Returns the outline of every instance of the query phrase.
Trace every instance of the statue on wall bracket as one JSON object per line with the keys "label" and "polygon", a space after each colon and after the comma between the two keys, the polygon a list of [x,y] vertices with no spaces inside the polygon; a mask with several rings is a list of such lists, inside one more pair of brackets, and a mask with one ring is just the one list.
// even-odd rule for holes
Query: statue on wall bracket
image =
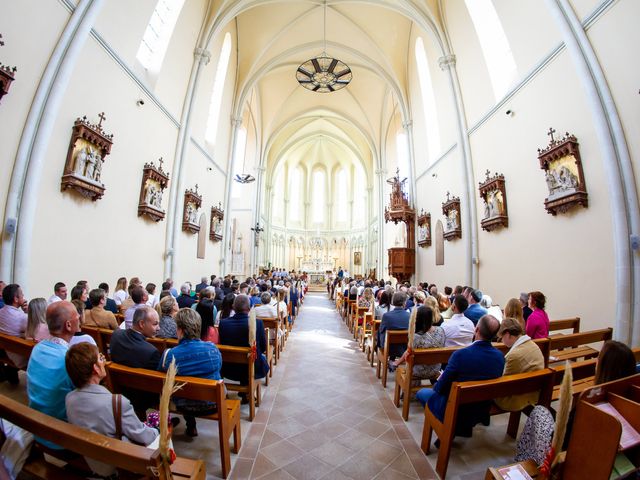
{"label": "statue on wall bracket", "polygon": [[185,190],[184,198],[183,215],[182,230],[194,234],[199,232],[200,228],[198,220],[198,210],[201,206],[202,202],[202,196],[198,194],[198,186],[196,183],[195,190],[189,189]]}
{"label": "statue on wall bracket", "polygon": [[430,213],[426,213],[422,209],[417,218],[418,232],[418,245],[425,248],[431,246],[431,217]]}
{"label": "statue on wall bracket", "polygon": [[443,235],[445,240],[450,241],[456,239],[461,238],[462,234],[460,208],[460,201],[459,197],[451,197],[449,192],[447,192],[447,201],[442,203],[442,211],[445,218],[445,223],[446,227]]}
{"label": "statue on wall bracket", "polygon": [[219,202],[218,206],[213,206],[211,209],[210,227],[209,238],[214,242],[221,241],[223,237],[222,232],[223,226],[224,212],[221,207],[221,202]]}
{"label": "statue on wall bracket", "polygon": [[[15,74],[17,70],[16,66],[11,67],[4,65],[0,61],[0,101],[3,96],[7,94],[12,83],[15,79]],[[4,46],[4,42],[2,40],[2,34],[0,34],[0,46]]]}
{"label": "statue on wall bracket", "polygon": [[507,202],[504,175],[496,173],[494,176],[490,176],[490,172],[488,169],[485,173],[486,177],[484,182],[479,182],[479,191],[484,207],[484,213],[481,222],[481,226],[483,230],[490,231],[503,227],[508,229],[508,217]]}
{"label": "statue on wall bracket", "polygon": [[61,192],[70,189],[75,190],[84,197],[89,198],[93,201],[100,199],[104,195],[105,187],[101,180],[103,166],[106,156],[110,153],[113,142],[113,135],[105,133],[102,127],[102,123],[106,118],[103,112],[98,115],[100,119],[98,124],[91,124],[86,117],[77,118],[72,129],[72,133],[61,183]]}
{"label": "statue on wall bracket", "polygon": [[541,169],[545,170],[545,178],[550,195],[544,201],[547,212],[555,216],[558,212],[563,213],[578,205],[588,208],[588,198],[578,143],[576,137],[567,133],[559,140],[554,139],[555,130],[551,127],[547,133],[550,137],[550,143],[545,149],[538,149],[538,157]]}
{"label": "statue on wall bracket", "polygon": [[163,220],[166,214],[162,207],[163,194],[168,185],[169,179],[169,173],[162,170],[163,157],[160,157],[158,167],[156,167],[153,161],[144,165],[138,208],[138,216],[146,216],[157,222]]}

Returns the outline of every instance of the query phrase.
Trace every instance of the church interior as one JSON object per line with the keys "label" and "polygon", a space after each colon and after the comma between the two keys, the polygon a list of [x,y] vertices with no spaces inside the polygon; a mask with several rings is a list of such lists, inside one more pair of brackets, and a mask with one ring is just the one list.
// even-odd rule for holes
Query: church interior
{"label": "church interior", "polygon": [[[326,292],[326,272],[347,271],[347,276],[448,286],[469,285],[484,292],[500,307],[522,292],[543,291],[550,319],[580,317],[583,331],[612,327],[614,339],[640,348],[640,71],[631,49],[640,43],[640,3],[634,0],[81,0],[0,1],[0,141],[1,281],[20,285],[27,299],[52,295],[54,283],[85,279],[92,285],[136,276],[159,285],[169,277],[178,286],[213,274],[243,279],[274,269],[308,273],[310,287]],[[326,329],[337,336],[331,351],[312,360],[310,350],[330,346],[313,337],[313,328],[324,328],[311,295],[306,303],[310,328],[300,322],[260,408],[284,423],[283,410],[297,399],[291,383],[317,374],[337,379],[335,389],[325,377],[312,380],[315,389],[349,403],[343,389],[353,381],[366,403],[381,402],[362,419],[393,410],[370,440],[384,450],[386,432],[396,428],[398,456],[381,461],[380,470],[291,468],[261,452],[279,440],[316,431],[295,416],[299,430],[268,430],[268,416],[249,423],[242,408],[244,453],[232,454],[231,478],[436,478],[434,455],[425,456],[418,447],[423,425],[422,408],[414,401],[406,425],[392,405],[394,377],[383,390],[364,356],[345,353],[344,322],[328,323]],[[501,417],[473,438],[454,445],[448,477],[455,479],[481,478],[488,467],[511,463],[515,442],[504,435],[507,419]],[[206,452],[207,478],[220,478],[216,441]],[[177,438],[177,454],[196,459],[206,448]],[[337,463],[344,453],[326,446],[310,465]],[[309,412],[329,409],[327,397],[314,406],[308,395]],[[362,382],[346,375],[346,368],[372,375]],[[1,393],[24,399],[26,395],[3,385]],[[305,436],[297,446],[304,452],[314,448]],[[217,426],[202,429],[217,437]],[[271,433],[270,445],[259,445]],[[311,360],[325,363],[314,370]]]}

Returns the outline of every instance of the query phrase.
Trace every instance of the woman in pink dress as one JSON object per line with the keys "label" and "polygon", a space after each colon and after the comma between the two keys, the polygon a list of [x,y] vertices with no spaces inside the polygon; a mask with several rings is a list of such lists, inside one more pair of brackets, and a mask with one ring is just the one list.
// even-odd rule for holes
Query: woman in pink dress
{"label": "woman in pink dress", "polygon": [[544,338],[548,337],[549,331],[549,318],[545,310],[546,298],[543,293],[537,291],[529,292],[528,303],[529,306],[532,310],[532,312],[526,321],[526,334],[533,339],[540,338]]}
{"label": "woman in pink dress", "polygon": [[29,340],[34,340],[38,342],[49,337],[49,333],[48,326],[46,322],[46,313],[47,303],[44,298],[34,298],[29,302],[28,309],[28,319],[25,334],[25,338]]}

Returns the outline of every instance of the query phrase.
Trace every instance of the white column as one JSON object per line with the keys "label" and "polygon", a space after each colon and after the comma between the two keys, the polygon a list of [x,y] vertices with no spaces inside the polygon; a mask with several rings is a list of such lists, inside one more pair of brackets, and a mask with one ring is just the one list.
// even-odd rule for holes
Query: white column
{"label": "white column", "polygon": [[640,255],[631,250],[631,234],[640,235],[640,211],[634,173],[625,136],[615,103],[598,59],[580,21],[567,0],[547,0],[548,8],[555,19],[584,89],[591,112],[595,129],[600,146],[610,200],[615,266],[615,306],[616,310],[614,334],[615,338],[634,347],[640,346]]}
{"label": "white column", "polygon": [[[193,105],[196,85],[200,70],[207,65],[210,59],[210,52],[197,47],[194,51],[194,59],[191,73],[185,96],[176,146],[175,156],[173,166],[173,180],[170,184],[165,243],[165,249],[164,278],[173,278],[176,273],[177,256],[176,239],[179,235],[181,230],[184,187],[184,170],[186,150],[190,134],[190,118]],[[223,230],[223,242],[228,240]],[[227,208],[226,202],[223,208]],[[228,213],[224,218],[228,219]]]}
{"label": "white column", "polygon": [[378,233],[378,260],[376,268],[377,269],[376,273],[378,278],[384,278],[385,274],[385,266],[387,255],[385,244],[385,233],[384,208],[385,204],[384,197],[384,187],[385,177],[387,173],[387,169],[377,169],[375,172],[379,189],[378,220],[379,224]]}
{"label": "white column", "polygon": [[3,235],[0,265],[0,277],[21,285],[23,289],[28,292],[32,237],[41,178],[42,166],[46,156],[52,131],[59,112],[62,101],[79,55],[87,39],[96,18],[103,4],[103,0],[81,0],[73,12],[61,35],[42,76],[32,103],[16,154],[5,209],[5,224],[14,220],[17,228],[15,236]]}
{"label": "white column", "polygon": [[441,70],[449,72],[449,78],[456,108],[456,118],[458,125],[458,136],[462,154],[464,179],[465,189],[464,194],[460,195],[463,221],[462,229],[469,233],[465,236],[467,240],[467,281],[469,285],[479,288],[479,270],[478,225],[476,207],[475,178],[464,106],[460,87],[455,66],[456,62],[455,55],[450,54],[439,58],[438,62]]}
{"label": "white column", "polygon": [[231,117],[232,128],[231,137],[231,152],[227,164],[227,171],[225,191],[225,206],[227,213],[224,218],[223,237],[221,244],[221,254],[223,270],[221,274],[225,276],[229,269],[229,262],[231,255],[231,243],[234,240],[230,238],[230,216],[231,210],[230,201],[233,176],[233,167],[235,163],[235,157],[237,153],[236,142],[238,132],[242,124],[242,117]]}

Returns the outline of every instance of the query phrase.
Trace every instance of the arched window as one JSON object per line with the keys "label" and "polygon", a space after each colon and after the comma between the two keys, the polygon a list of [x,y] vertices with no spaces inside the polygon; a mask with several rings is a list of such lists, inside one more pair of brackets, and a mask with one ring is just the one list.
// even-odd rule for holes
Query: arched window
{"label": "arched window", "polygon": [[367,189],[366,179],[362,167],[356,167],[355,172],[353,206],[353,225],[360,227],[364,225],[367,217],[366,204],[365,200],[367,192],[366,187]]}
{"label": "arched window", "polygon": [[[247,132],[244,127],[240,127],[237,132],[234,162],[232,166],[232,172],[233,178],[237,174],[246,173],[242,171],[245,161],[247,138]],[[232,198],[240,198],[242,191],[240,182],[232,181]]]}
{"label": "arched window", "polygon": [[473,22],[480,44],[492,84],[496,100],[500,100],[507,92],[517,77],[517,67],[507,38],[495,8],[492,0],[465,0],[465,4]]}
{"label": "arched window", "polygon": [[336,222],[345,222],[348,220],[347,215],[348,205],[345,201],[348,190],[348,181],[346,169],[342,168],[336,173],[335,190],[335,199],[334,203],[336,210]]}
{"label": "arched window", "polygon": [[408,145],[407,135],[404,131],[400,131],[396,136],[397,167],[399,170],[399,174],[401,179],[406,178],[410,178],[410,167]]}
{"label": "arched window", "polygon": [[324,223],[324,218],[326,188],[325,173],[321,170],[316,170],[313,174],[313,193],[312,216],[312,222],[321,224]]}
{"label": "arched window", "polygon": [[427,133],[427,139],[430,163],[434,161],[441,150],[439,129],[434,91],[425,49],[422,38],[418,37],[416,41],[415,53],[419,80],[425,121]]}
{"label": "arched window", "polygon": [[160,70],[172,34],[179,15],[185,0],[158,0],[142,39],[137,53],[136,58],[146,70],[153,74],[157,74]]}
{"label": "arched window", "polygon": [[208,142],[215,144],[217,133],[221,103],[231,50],[231,35],[227,32],[224,38],[223,43],[218,60],[208,116],[205,138]]}
{"label": "arched window", "polygon": [[302,173],[300,167],[296,166],[293,170],[290,177],[289,200],[289,219],[296,222],[300,220],[300,205],[301,195]]}

